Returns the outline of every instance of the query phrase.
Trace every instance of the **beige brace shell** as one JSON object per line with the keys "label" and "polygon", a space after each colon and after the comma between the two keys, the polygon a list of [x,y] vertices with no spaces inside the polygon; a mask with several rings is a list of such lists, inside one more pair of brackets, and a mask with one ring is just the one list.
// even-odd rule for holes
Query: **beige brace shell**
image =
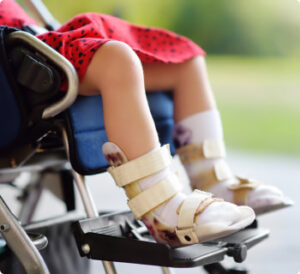
{"label": "beige brace shell", "polygon": [[223,158],[226,156],[224,142],[220,140],[206,140],[201,144],[197,144],[187,145],[178,149],[177,151],[180,157],[183,164],[187,164],[204,159],[220,159],[215,163],[213,168],[203,172],[191,178],[191,184],[193,188],[200,188],[207,191],[212,187],[221,182],[225,180],[236,178],[238,183],[227,187],[234,192],[233,201],[234,203],[242,205],[247,204],[248,192],[258,186],[258,184],[256,181],[247,179],[233,175],[229,167]]}
{"label": "beige brace shell", "polygon": [[[169,146],[165,145],[158,150],[147,154],[134,160],[125,163],[117,167],[111,167],[107,170],[112,176],[118,186],[123,187],[143,179],[160,171],[171,165],[172,157],[170,153]],[[176,175],[171,173],[169,176],[145,190],[139,193],[128,201],[128,205],[137,219],[139,219],[146,214],[157,207],[173,197],[181,190],[181,186]]]}
{"label": "beige brace shell", "polygon": [[[139,158],[125,163],[120,166],[114,167],[110,167],[108,170],[118,186],[123,187],[127,186],[162,170],[171,165],[172,158],[169,150],[169,146],[163,146],[158,150],[147,154]],[[176,174],[172,173],[162,180],[136,195],[128,201],[128,205],[137,219],[139,219],[149,212],[153,210],[173,197],[181,190],[181,185]],[[196,216],[200,213],[216,199],[211,199],[211,194],[206,193],[198,190],[196,190],[183,201],[178,209],[178,225],[175,230],[178,238],[182,244],[191,244],[198,243],[198,238],[196,232],[194,223]]]}
{"label": "beige brace shell", "polygon": [[211,203],[222,199],[216,199],[212,198],[212,194],[198,190],[194,190],[194,192],[187,197],[182,203],[179,208],[178,224],[176,230],[177,236],[182,244],[194,244],[199,242],[196,232],[196,223],[195,225],[196,216],[202,213]]}

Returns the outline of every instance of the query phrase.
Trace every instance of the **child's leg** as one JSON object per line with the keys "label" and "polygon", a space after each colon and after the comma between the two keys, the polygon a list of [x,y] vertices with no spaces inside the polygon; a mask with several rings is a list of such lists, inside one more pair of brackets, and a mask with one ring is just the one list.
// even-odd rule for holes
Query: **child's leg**
{"label": "child's leg", "polygon": [[181,121],[185,118],[197,113],[216,108],[216,104],[214,98],[208,78],[204,57],[199,56],[183,63],[177,64],[151,64],[145,63],[143,66],[145,77],[146,91],[167,90],[172,90],[174,94],[174,116],[175,122]]}
{"label": "child's leg", "polygon": [[110,141],[117,144],[125,153],[129,160],[142,155],[150,151],[159,146],[158,138],[153,120],[150,113],[146,98],[144,84],[143,72],[141,62],[133,51],[126,44],[119,42],[111,41],[103,45],[95,54],[89,66],[84,79],[80,86],[80,94],[87,95],[97,94],[101,93],[103,101],[104,111],[104,118],[107,135]]}
{"label": "child's leg", "polygon": [[[118,184],[125,187],[126,193],[129,198],[132,211],[146,223],[158,241],[166,242],[173,245],[187,244],[205,240],[231,233],[245,227],[254,220],[254,212],[249,207],[238,207],[233,204],[213,199],[207,194],[197,192],[194,196],[189,198],[179,191],[176,182],[177,178],[170,169],[171,159],[170,153],[166,147],[160,148],[158,138],[146,99],[142,66],[134,52],[125,44],[118,42],[108,42],[98,50],[89,66],[84,79],[80,87],[80,93],[85,95],[101,93],[103,99],[104,115],[105,124],[109,141],[114,143],[107,143],[104,147],[105,153],[111,165],[116,167],[108,169]],[[188,235],[184,234],[188,226]]]}
{"label": "child's leg", "polygon": [[254,188],[255,185],[246,180],[240,180],[243,184],[242,188],[237,187],[235,193],[230,189],[232,185],[236,185],[240,182],[233,176],[228,167],[224,166],[224,156],[219,144],[215,145],[219,151],[213,153],[218,154],[213,156],[205,157],[201,151],[195,156],[195,150],[200,146],[202,151],[203,144],[210,140],[223,141],[223,134],[222,125],[219,113],[216,109],[216,105],[208,79],[204,58],[200,56],[180,64],[144,64],[145,81],[147,90],[159,90],[161,89],[174,91],[174,114],[176,123],[174,137],[177,145],[180,147],[179,152],[189,174],[193,187],[206,190],[228,201],[233,201],[239,204],[244,204],[245,202],[252,207],[259,213],[282,206],[284,198],[281,192],[276,187],[261,185]]}

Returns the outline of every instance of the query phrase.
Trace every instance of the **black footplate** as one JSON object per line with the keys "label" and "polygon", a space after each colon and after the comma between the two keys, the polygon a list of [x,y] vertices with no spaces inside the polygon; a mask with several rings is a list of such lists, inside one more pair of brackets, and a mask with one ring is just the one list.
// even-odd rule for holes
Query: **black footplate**
{"label": "black footplate", "polygon": [[171,248],[169,245],[156,243],[143,223],[136,220],[130,212],[121,212],[117,213],[105,214],[96,218],[86,219],[76,222],[73,226],[74,233],[79,251],[81,256],[85,256],[91,259],[153,265],[172,267],[192,267],[210,264],[222,261],[226,255],[233,257],[236,262],[242,262],[246,257],[248,249],[268,237],[269,231],[265,229],[258,229],[255,224],[253,228],[248,228],[223,238],[209,242],[176,248]]}

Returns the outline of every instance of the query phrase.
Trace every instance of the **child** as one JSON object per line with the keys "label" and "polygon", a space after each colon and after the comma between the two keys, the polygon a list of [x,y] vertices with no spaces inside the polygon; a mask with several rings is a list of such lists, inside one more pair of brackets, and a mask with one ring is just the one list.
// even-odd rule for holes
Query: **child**
{"label": "child", "polygon": [[[86,95],[101,94],[103,100],[105,125],[109,141],[102,148],[111,166],[109,171],[118,185],[124,187],[129,200],[128,204],[137,218],[141,218],[157,241],[176,246],[201,242],[234,232],[250,224],[254,219],[253,209],[257,214],[285,206],[283,194],[277,188],[260,184],[250,180],[233,176],[224,159],[225,153],[221,120],[213,97],[206,70],[203,50],[187,38],[162,29],[138,26],[108,15],[88,13],[76,16],[57,30],[37,36],[43,41],[65,56],[76,68],[80,81],[79,94]],[[191,180],[193,188],[208,191],[225,200],[213,198],[211,194],[199,190],[188,196],[180,192],[180,188],[177,179],[170,167],[171,158],[167,146],[160,147],[154,123],[150,113],[145,94],[145,89],[150,92],[157,90],[172,90],[174,97],[174,117],[176,124],[174,134],[174,138],[178,146],[178,152]],[[4,0],[0,4],[0,24],[18,27],[25,25],[37,24],[12,0]]]}

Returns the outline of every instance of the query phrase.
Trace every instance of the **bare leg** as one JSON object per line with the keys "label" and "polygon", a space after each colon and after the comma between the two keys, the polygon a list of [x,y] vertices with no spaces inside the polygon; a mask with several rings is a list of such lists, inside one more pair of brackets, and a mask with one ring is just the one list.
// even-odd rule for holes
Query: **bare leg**
{"label": "bare leg", "polygon": [[128,159],[133,159],[146,153],[159,146],[158,138],[153,120],[148,105],[145,93],[143,72],[141,62],[133,51],[125,44],[120,42],[112,41],[103,45],[96,53],[89,66],[83,82],[81,83],[79,93],[85,95],[101,94],[103,99],[105,125],[107,134],[110,141],[118,145],[125,153]]}
{"label": "bare leg", "polygon": [[183,63],[177,64],[143,64],[145,79],[146,91],[165,90],[172,90],[174,93],[174,118],[176,122],[181,120],[193,114],[211,109],[216,107],[216,105],[208,79],[204,56],[198,56]]}

